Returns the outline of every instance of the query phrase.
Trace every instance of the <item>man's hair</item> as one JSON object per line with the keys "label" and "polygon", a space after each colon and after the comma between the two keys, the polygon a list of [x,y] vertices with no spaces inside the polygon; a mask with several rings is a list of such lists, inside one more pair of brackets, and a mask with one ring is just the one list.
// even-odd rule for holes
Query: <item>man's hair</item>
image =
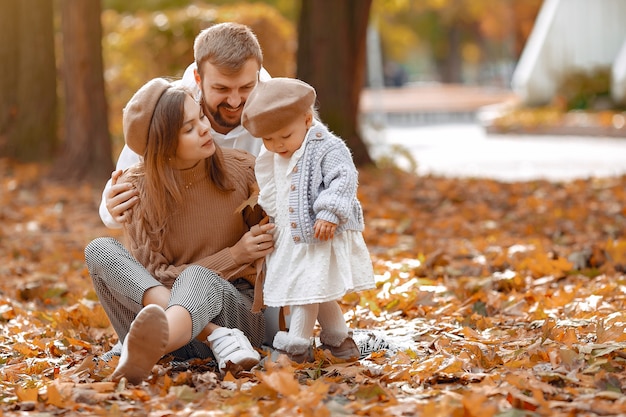
{"label": "man's hair", "polygon": [[231,22],[227,22],[214,25],[201,31],[195,39],[194,44],[194,56],[200,75],[202,70],[202,66],[206,61],[217,67],[219,71],[228,74],[233,74],[239,72],[248,60],[252,58],[256,61],[261,69],[263,61],[262,51],[260,45],[256,36],[248,26],[242,24]]}

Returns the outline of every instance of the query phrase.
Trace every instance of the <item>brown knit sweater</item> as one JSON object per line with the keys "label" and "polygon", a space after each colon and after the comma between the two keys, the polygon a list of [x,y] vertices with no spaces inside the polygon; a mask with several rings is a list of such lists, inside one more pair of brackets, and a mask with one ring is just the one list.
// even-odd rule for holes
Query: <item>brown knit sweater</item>
{"label": "brown knit sweater", "polygon": [[[236,209],[257,189],[254,171],[254,156],[243,151],[231,149],[222,149],[228,176],[236,189],[231,192],[220,192],[206,176],[203,162],[190,169],[181,171],[184,203],[180,205],[173,211],[167,227],[163,249],[159,252],[152,251],[146,234],[136,216],[132,216],[129,222],[125,223],[124,228],[126,243],[131,253],[156,279],[169,288],[181,272],[190,264],[200,265],[219,273],[222,277],[230,281],[240,278],[246,278],[253,286],[258,273],[255,264],[237,264],[231,254],[230,249],[251,227],[259,222],[262,216],[261,209],[257,206],[256,210],[247,209],[242,212]],[[151,209],[140,201],[133,211],[134,213]],[[141,186],[142,181],[133,179],[137,186]]]}

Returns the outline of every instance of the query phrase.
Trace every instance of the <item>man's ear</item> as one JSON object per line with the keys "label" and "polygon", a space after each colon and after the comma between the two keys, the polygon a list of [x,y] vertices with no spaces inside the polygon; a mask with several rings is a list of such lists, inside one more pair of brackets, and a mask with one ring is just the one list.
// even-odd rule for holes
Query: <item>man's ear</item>
{"label": "man's ear", "polygon": [[199,88],[201,85],[201,78],[198,72],[197,68],[195,68],[194,71],[194,78]]}

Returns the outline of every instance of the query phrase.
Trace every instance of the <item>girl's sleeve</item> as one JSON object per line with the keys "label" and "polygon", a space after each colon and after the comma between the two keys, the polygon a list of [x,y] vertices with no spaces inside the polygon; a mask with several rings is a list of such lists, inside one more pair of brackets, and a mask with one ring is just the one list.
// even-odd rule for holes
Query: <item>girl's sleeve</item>
{"label": "girl's sleeve", "polygon": [[337,146],[325,154],[321,161],[321,169],[323,189],[319,194],[313,205],[314,212],[316,213],[316,220],[325,220],[333,223],[339,225],[347,222],[352,212],[353,203],[356,198],[358,183],[358,174],[349,150],[346,146]]}

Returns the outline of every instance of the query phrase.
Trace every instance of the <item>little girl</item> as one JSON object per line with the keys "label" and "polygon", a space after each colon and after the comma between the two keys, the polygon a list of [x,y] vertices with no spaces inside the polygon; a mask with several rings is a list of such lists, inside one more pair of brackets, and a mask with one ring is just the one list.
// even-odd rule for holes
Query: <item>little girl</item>
{"label": "little girl", "polygon": [[362,209],[357,197],[358,174],[350,153],[343,140],[331,133],[315,116],[315,90],[309,85],[299,80],[287,78],[274,78],[265,82],[259,82],[246,101],[242,115],[242,124],[253,136],[261,138],[268,152],[261,152],[256,161],[255,172],[260,190],[258,202],[275,223],[275,251],[267,256],[267,268],[263,291],[265,305],[274,307],[289,306],[291,313],[289,332],[278,332],[273,343],[274,347],[298,362],[311,360],[311,339],[316,321],[320,323],[322,348],[327,349],[337,358],[357,360],[359,351],[345,322],[338,300],[348,292],[372,288],[374,284],[372,263],[362,235],[364,224]]}

